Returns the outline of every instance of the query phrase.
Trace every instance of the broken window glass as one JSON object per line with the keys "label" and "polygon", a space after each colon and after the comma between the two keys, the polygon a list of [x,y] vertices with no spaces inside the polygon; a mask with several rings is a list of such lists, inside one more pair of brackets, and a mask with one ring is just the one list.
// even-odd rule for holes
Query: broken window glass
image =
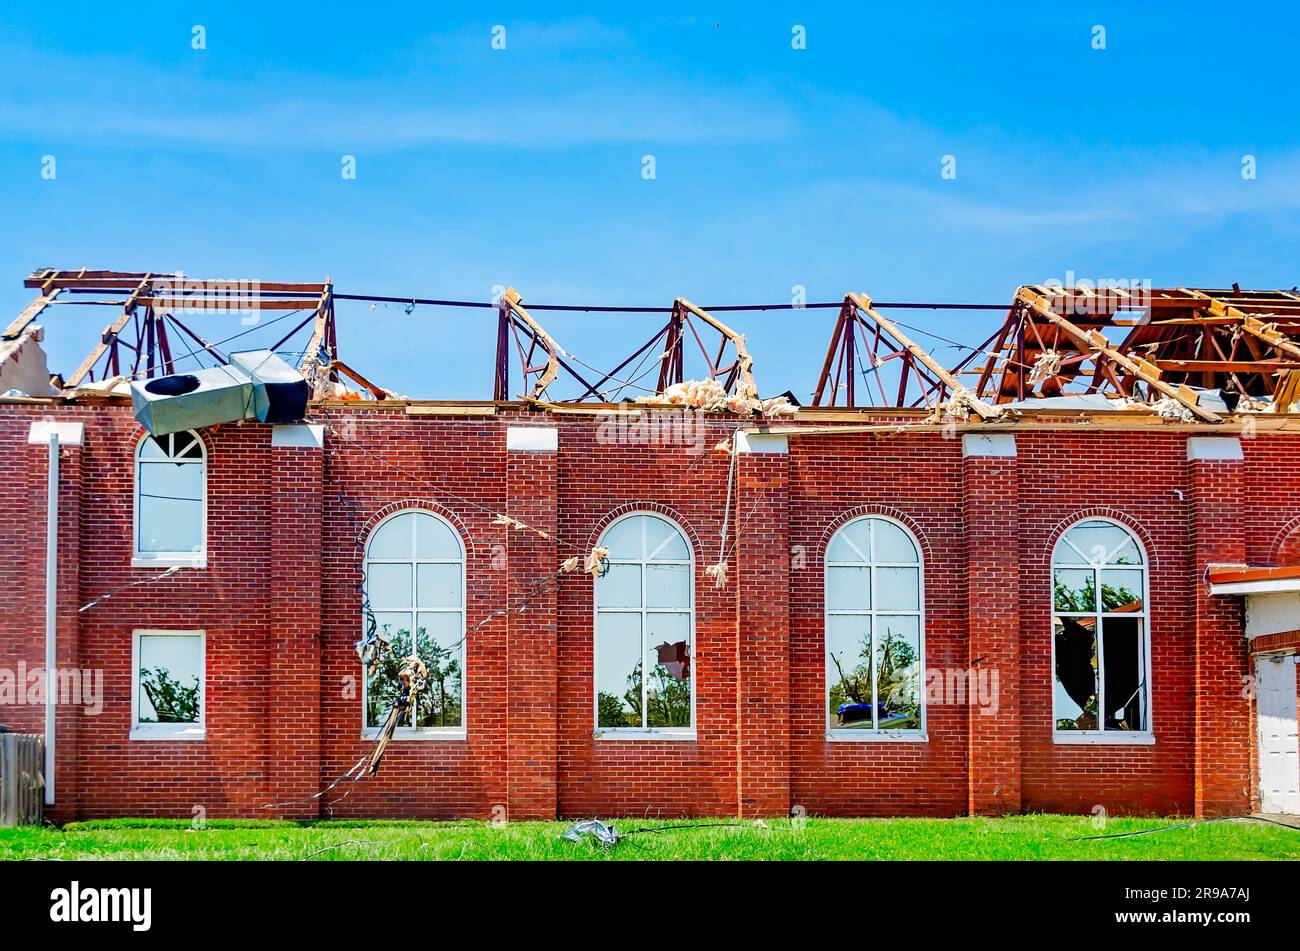
{"label": "broken window glass", "polygon": [[[690,615],[685,613],[650,613],[646,615],[650,670],[646,686],[648,727],[689,727],[691,722],[691,686],[689,674],[690,648]],[[671,659],[666,663],[660,663],[660,655]]]}
{"label": "broken window glass", "polygon": [[1105,730],[1142,731],[1147,730],[1145,704],[1146,668],[1142,619],[1120,616],[1106,616],[1102,621],[1104,670]]}
{"label": "broken window glass", "polygon": [[609,549],[609,568],[595,583],[596,601],[595,674],[596,724],[599,729],[685,729],[692,726],[693,646],[693,564],[687,541],[679,529],[667,520],[650,514],[637,514],[619,519],[605,531],[599,544]]}
{"label": "broken window glass", "polygon": [[1055,674],[1054,711],[1056,730],[1096,730],[1098,693],[1097,678],[1096,617],[1057,617],[1054,628]]}
{"label": "broken window glass", "polygon": [[1117,523],[1095,519],[1079,523],[1064,534],[1053,551],[1054,671],[1053,715],[1056,731],[1068,732],[1146,731],[1148,727],[1148,690],[1145,594],[1147,580],[1143,554],[1132,534]]}

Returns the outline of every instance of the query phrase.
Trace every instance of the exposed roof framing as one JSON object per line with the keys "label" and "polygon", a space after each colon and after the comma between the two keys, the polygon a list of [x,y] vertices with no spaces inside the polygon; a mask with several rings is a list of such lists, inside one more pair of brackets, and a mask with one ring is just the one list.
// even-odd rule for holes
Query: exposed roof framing
{"label": "exposed roof framing", "polygon": [[[310,384],[314,398],[330,398],[341,375],[362,386],[369,395],[378,399],[392,397],[390,392],[374,384],[339,361],[332,284],[328,276],[324,282],[271,282],[256,280],[201,280],[169,273],[42,269],[32,273],[23,284],[39,289],[39,295],[8,328],[20,330],[62,293],[72,299],[57,302],[119,307],[121,312],[103,329],[100,340],[66,381],[69,388],[117,377],[144,378],[175,373],[180,362],[201,357],[220,364],[227,363],[221,341],[211,342],[180,316],[282,311],[274,320],[292,319],[296,312],[311,312],[265,349],[278,350],[310,324],[311,335],[302,351],[300,368]],[[186,348],[184,355],[174,351],[174,342]]]}
{"label": "exposed roof framing", "polygon": [[[934,410],[942,405],[949,419],[959,403],[983,421],[997,420],[1007,403],[1081,395],[1119,397],[1200,423],[1221,423],[1221,404],[1202,392],[1217,389],[1230,409],[1246,398],[1252,411],[1270,403],[1284,413],[1300,401],[1300,294],[1293,290],[1119,289],[1033,285],[1019,287],[1000,327],[977,347],[946,340],[969,354],[949,369],[907,335],[903,324],[880,313],[881,306],[987,310],[991,304],[876,304],[866,294],[848,293],[840,305],[812,401],[814,407],[887,407]],[[339,359],[335,300],[402,302],[406,299],[336,294],[332,282],[197,280],[174,273],[46,269],[36,270],[23,281],[38,294],[7,327],[0,339],[15,340],[47,309],[70,304],[109,306],[117,311],[94,347],[68,379],[67,386],[169,374],[187,359],[226,363],[225,343],[285,320],[262,349],[295,353],[315,399],[356,398],[345,382],[380,400],[394,395]],[[565,350],[523,304],[522,296],[511,287],[496,303],[410,299],[407,313],[417,304],[498,308],[493,400],[521,399],[550,405],[617,402],[642,393],[650,400],[688,377],[714,379],[730,394],[750,401],[759,398],[746,338],[682,296],[668,308],[586,308],[576,305],[546,305],[551,310],[601,310],[668,315],[656,331],[607,373]],[[259,325],[212,342],[187,318],[225,312]],[[781,309],[784,305],[721,306],[714,311]],[[688,371],[687,354],[698,348],[703,371]],[[260,311],[281,312],[262,320]]]}
{"label": "exposed roof framing", "polygon": [[[893,322],[878,312],[865,294],[848,293],[840,309],[813,397],[813,406],[858,406],[859,383],[867,390],[868,401],[872,388],[880,396],[875,405],[907,408],[932,407],[967,389],[954,373],[944,368],[923,348],[915,343]],[[991,419],[1000,412],[979,399],[970,399],[971,408],[982,418]]]}
{"label": "exposed roof framing", "polygon": [[1195,387],[1223,390],[1230,400],[1241,397],[1270,398],[1284,408],[1295,401],[1300,383],[1300,347],[1290,335],[1300,330],[1300,295],[1283,291],[1199,290],[1178,289],[1097,291],[1039,286],[1021,286],[982,366],[960,370],[977,378],[973,386],[978,396],[996,404],[1025,399],[1091,393],[1151,402],[1163,398],[1172,398],[1204,421],[1217,421],[1220,417],[1199,405]]}
{"label": "exposed roof framing", "polygon": [[[552,401],[578,404],[585,401],[616,402],[631,389],[657,393],[684,379],[688,338],[697,346],[703,358],[708,377],[719,380],[726,390],[752,398],[757,396],[752,360],[743,336],[685,298],[677,298],[672,305],[667,322],[609,372],[575,367],[576,361],[521,304],[521,296],[511,287],[500,296],[494,389],[494,400],[502,401],[512,399],[510,387],[512,348],[517,358],[525,391],[518,396],[538,402],[549,398],[546,391],[557,378],[563,377],[581,388],[576,396]],[[656,387],[643,386],[637,381],[656,375]],[[717,334],[716,347],[710,338]]]}

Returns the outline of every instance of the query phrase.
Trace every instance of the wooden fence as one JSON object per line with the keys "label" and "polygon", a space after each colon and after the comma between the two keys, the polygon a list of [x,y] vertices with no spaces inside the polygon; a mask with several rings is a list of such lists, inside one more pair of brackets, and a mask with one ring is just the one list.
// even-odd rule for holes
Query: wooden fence
{"label": "wooden fence", "polygon": [[41,821],[43,800],[43,737],[35,734],[24,734],[0,733],[0,827],[30,824],[37,824]]}

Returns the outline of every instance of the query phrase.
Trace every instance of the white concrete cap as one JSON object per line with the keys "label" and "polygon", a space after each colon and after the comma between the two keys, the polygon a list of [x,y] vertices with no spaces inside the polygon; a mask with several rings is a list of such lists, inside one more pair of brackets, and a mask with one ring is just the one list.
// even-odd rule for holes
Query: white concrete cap
{"label": "white concrete cap", "polygon": [[963,456],[970,457],[1017,457],[1017,450],[1014,434],[1001,432],[989,433],[968,432],[962,435]]}
{"label": "white concrete cap", "polygon": [[742,430],[735,434],[735,444],[736,452],[740,454],[788,454],[788,441],[786,436],[766,433],[748,433]]}
{"label": "white concrete cap", "polygon": [[57,433],[60,445],[71,446],[82,446],[85,425],[79,422],[41,421],[31,423],[28,440],[28,444],[48,444],[52,433]]}
{"label": "white concrete cap", "polygon": [[529,426],[525,427],[507,427],[507,451],[522,451],[541,452],[558,451],[558,429],[554,427]]}
{"label": "white concrete cap", "polygon": [[275,447],[323,449],[325,428],[323,424],[283,424],[273,426],[272,431],[271,445]]}
{"label": "white concrete cap", "polygon": [[1187,460],[1240,460],[1244,459],[1242,446],[1240,440],[1235,437],[1201,436],[1193,436],[1188,438],[1187,447]]}

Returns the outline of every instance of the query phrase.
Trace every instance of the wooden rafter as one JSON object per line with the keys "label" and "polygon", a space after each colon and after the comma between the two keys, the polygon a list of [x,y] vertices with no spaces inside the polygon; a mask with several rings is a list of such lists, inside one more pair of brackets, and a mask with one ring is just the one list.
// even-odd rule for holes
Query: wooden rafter
{"label": "wooden rafter", "polygon": [[1199,405],[1195,393],[1185,386],[1174,387],[1162,380],[1160,368],[1142,358],[1136,358],[1118,349],[1098,330],[1084,330],[1065,317],[1057,313],[1049,299],[1033,287],[1020,287],[1016,297],[1041,318],[1058,327],[1075,343],[1092,351],[1095,359],[1102,358],[1108,359],[1131,375],[1142,380],[1152,389],[1180,403],[1195,415],[1208,422],[1222,422],[1220,416]]}
{"label": "wooden rafter", "polygon": [[[987,403],[970,391],[950,372],[935,360],[926,350],[915,343],[891,321],[875,310],[870,298],[863,294],[850,292],[845,299],[895,341],[900,348],[908,354],[953,394],[966,392],[971,409],[983,419],[995,419],[1001,412]],[[900,392],[906,385],[906,375],[900,379]],[[904,401],[900,395],[899,406]]]}

